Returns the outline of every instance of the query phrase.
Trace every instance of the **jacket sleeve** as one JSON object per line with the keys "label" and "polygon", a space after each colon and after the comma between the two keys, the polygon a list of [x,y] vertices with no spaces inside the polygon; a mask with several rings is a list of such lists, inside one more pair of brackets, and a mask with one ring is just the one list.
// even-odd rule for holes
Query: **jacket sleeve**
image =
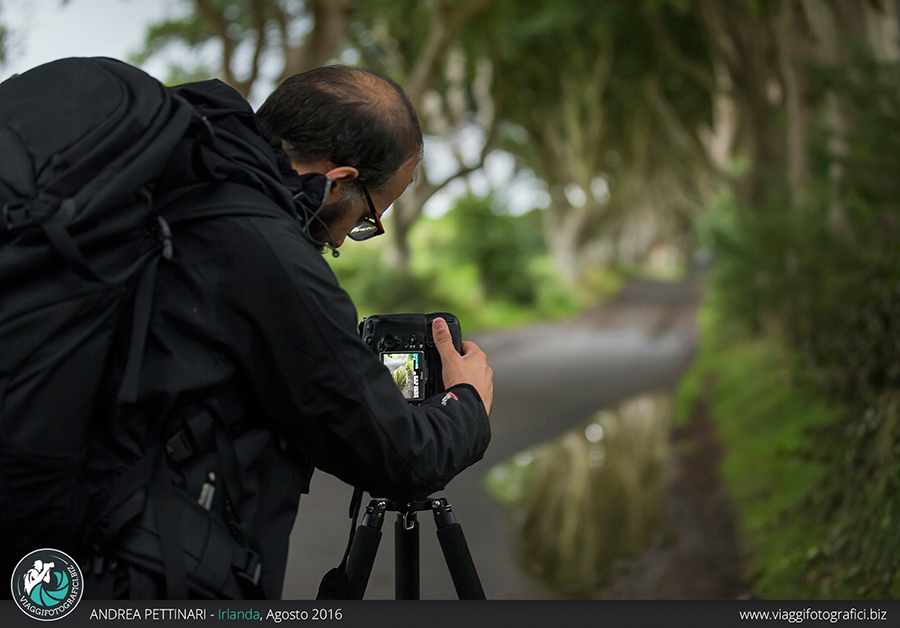
{"label": "jacket sleeve", "polygon": [[217,312],[224,343],[235,348],[263,408],[293,444],[319,468],[375,495],[399,499],[423,496],[443,488],[459,472],[481,459],[490,439],[490,427],[484,405],[473,386],[462,384],[417,406],[407,403],[378,357],[359,339],[357,313],[348,295],[342,290],[327,263],[290,220],[250,219],[241,227],[242,256],[220,274],[221,312]]}

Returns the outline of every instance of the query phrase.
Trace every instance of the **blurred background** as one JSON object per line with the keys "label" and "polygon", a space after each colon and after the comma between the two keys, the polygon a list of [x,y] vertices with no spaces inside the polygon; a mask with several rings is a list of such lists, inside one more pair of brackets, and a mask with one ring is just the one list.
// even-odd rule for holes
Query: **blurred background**
{"label": "blurred background", "polygon": [[[334,61],[377,69],[402,84],[418,111],[426,137],[426,157],[415,184],[389,209],[384,238],[346,247],[329,263],[364,315],[382,312],[448,310],[460,316],[464,334],[484,347],[497,376],[493,440],[487,456],[448,487],[490,598],[900,598],[900,122],[900,4],[891,0],[282,0],[17,0],[0,0],[0,80],[56,57],[102,55],[128,59],[169,84],[218,76],[258,106],[280,78]],[[301,505],[284,597],[314,598],[319,577],[339,561],[346,538],[349,488],[319,474]],[[445,575],[430,576],[441,557],[423,556],[423,596],[454,596]],[[369,583],[372,597],[392,597],[389,566]]]}

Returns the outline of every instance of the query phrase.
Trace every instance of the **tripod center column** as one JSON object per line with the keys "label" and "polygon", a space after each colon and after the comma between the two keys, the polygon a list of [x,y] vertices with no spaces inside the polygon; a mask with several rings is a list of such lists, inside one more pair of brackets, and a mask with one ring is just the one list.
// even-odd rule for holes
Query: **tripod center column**
{"label": "tripod center column", "polygon": [[397,512],[397,520],[395,524],[395,599],[420,599],[420,560],[419,527],[416,512],[410,508],[402,512]]}

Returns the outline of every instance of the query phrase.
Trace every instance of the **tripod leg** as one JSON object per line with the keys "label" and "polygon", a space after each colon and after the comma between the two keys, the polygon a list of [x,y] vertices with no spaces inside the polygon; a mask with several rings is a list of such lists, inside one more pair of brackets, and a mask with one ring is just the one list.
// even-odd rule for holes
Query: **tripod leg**
{"label": "tripod leg", "polygon": [[385,501],[372,501],[367,508],[361,524],[357,529],[351,546],[346,568],[348,579],[347,599],[363,599],[363,598],[375,559],[382,534],[381,529],[384,521]]}
{"label": "tripod leg", "polygon": [[395,599],[420,599],[420,557],[419,528],[415,512],[398,513],[397,520],[395,524]]}
{"label": "tripod leg", "polygon": [[437,535],[459,599],[486,599],[485,595],[461,527],[456,521],[449,504],[443,499],[433,501],[432,506],[437,527]]}

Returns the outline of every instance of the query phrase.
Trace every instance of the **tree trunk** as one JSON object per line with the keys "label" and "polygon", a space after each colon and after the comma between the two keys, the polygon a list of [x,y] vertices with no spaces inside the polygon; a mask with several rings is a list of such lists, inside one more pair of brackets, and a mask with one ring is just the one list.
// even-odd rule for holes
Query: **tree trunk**
{"label": "tree trunk", "polygon": [[[465,77],[464,57],[461,76],[448,66],[457,56],[449,54],[459,33],[466,22],[475,18],[488,7],[490,0],[475,0],[465,3],[455,0],[434,0],[428,4],[432,11],[427,43],[403,83],[403,87],[424,124],[426,105],[428,94],[440,97],[434,90],[442,76],[454,75],[448,80],[459,93],[464,93],[462,82]],[[412,187],[395,204],[391,220],[393,234],[384,255],[385,262],[393,268],[406,271],[409,267],[410,253],[407,238],[413,224],[421,216],[425,203],[452,180],[468,174],[482,166],[488,150],[494,122],[493,103],[490,93],[491,65],[482,59],[476,66],[476,72],[471,86],[476,103],[475,119],[479,122],[486,141],[476,164],[467,166],[460,160],[457,174],[439,183],[430,181],[424,163],[420,163],[418,177]],[[443,119],[439,125],[458,133],[464,120],[451,121]],[[444,115],[440,104],[436,115]]]}
{"label": "tree trunk", "polygon": [[757,17],[744,1],[724,3],[707,0],[701,4],[701,16],[707,30],[715,54],[726,65],[734,88],[733,93],[742,113],[742,119],[750,145],[751,171],[741,186],[740,194],[755,206],[764,206],[767,196],[766,177],[780,174],[783,170],[783,148],[778,130],[774,125],[775,111],[784,95],[777,92],[784,88],[775,81],[776,75],[768,65],[771,47],[769,25],[765,21],[767,16]]}
{"label": "tree trunk", "polygon": [[799,42],[803,39],[800,26],[800,17],[795,13],[793,0],[782,0],[776,24],[776,32],[779,67],[784,87],[784,95],[786,115],[786,145],[787,179],[793,201],[798,203],[810,177],[805,142],[807,130],[808,108],[806,104],[806,88],[804,78],[797,68]]}
{"label": "tree trunk", "polygon": [[[813,0],[803,0],[802,4],[815,44],[815,57],[817,61],[830,67],[834,67],[846,60],[846,52],[841,43],[841,35],[862,36],[864,29],[864,7],[860,6],[853,8],[837,5],[831,5]],[[849,125],[848,113],[839,96],[832,91],[827,91],[824,98],[826,118],[831,135],[828,142],[828,153],[835,157],[829,165],[828,173],[831,187],[831,196],[827,219],[833,232],[838,233],[845,231],[848,226],[845,208],[841,200],[841,192],[844,170],[841,161],[848,149],[846,136]]]}
{"label": "tree trunk", "polygon": [[576,230],[572,228],[558,228],[554,229],[550,237],[550,249],[557,269],[563,279],[571,284],[576,284],[582,276],[582,272],[580,256],[580,248]]}
{"label": "tree trunk", "polygon": [[[308,9],[312,12],[314,20],[314,28],[298,46],[285,45],[285,64],[279,82],[291,76],[326,64],[336,56],[340,49],[341,43],[353,14],[355,1],[351,0],[307,0]],[[282,37],[287,36],[284,30]]]}
{"label": "tree trunk", "polygon": [[413,222],[407,216],[420,212],[418,200],[413,198],[415,191],[411,189],[394,203],[391,209],[389,226],[387,228],[387,233],[389,237],[388,244],[383,253],[383,260],[388,267],[404,271],[409,269],[411,253],[408,238]]}
{"label": "tree trunk", "polygon": [[876,58],[880,61],[889,63],[900,61],[900,18],[898,3],[892,0],[876,0],[865,5],[865,18],[866,38]]}
{"label": "tree trunk", "polygon": [[592,222],[592,209],[590,204],[580,207],[574,207],[563,198],[556,198],[545,212],[545,232],[550,252],[560,276],[569,283],[575,284],[583,278],[582,250],[586,240],[586,232],[588,227]]}
{"label": "tree trunk", "polygon": [[701,128],[698,132],[698,136],[706,152],[708,160],[716,172],[729,174],[733,166],[734,152],[740,120],[736,103],[732,94],[733,86],[730,75],[720,60],[715,61],[715,86],[712,95],[712,126],[705,128]]}

